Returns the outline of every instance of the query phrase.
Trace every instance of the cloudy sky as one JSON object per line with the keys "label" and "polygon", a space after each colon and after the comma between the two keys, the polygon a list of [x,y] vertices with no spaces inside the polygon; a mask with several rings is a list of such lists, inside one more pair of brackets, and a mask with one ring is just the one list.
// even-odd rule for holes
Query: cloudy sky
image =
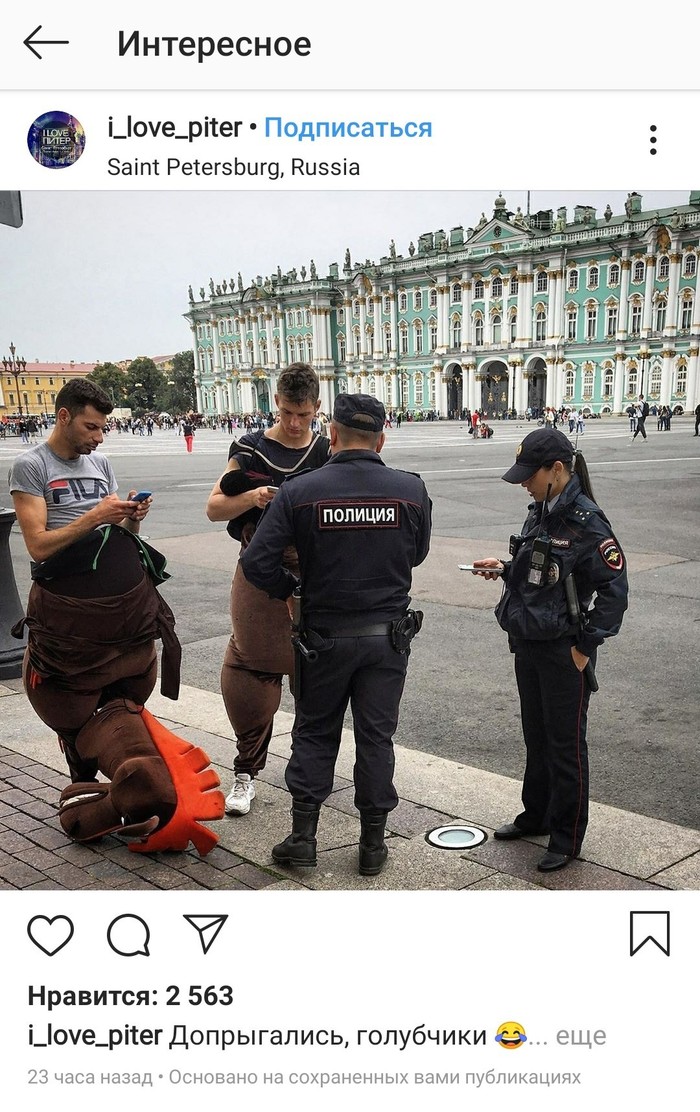
{"label": "cloudy sky", "polygon": [[[0,354],[6,354],[11,340],[26,361],[103,361],[170,354],[189,347],[191,335],[182,315],[188,308],[187,286],[191,284],[196,292],[212,278],[216,284],[241,272],[246,286],[255,276],[307,266],[313,257],[321,277],[333,261],[342,265],[346,247],[355,262],[387,255],[392,237],[400,255],[424,232],[476,225],[483,210],[490,218],[498,188],[486,191],[393,192],[27,192],[23,194],[24,226],[18,230],[0,225]],[[567,205],[571,216],[575,203],[595,205],[600,216],[609,202],[615,214],[622,213],[627,192],[536,192],[531,193],[531,211]],[[644,210],[686,204],[688,192],[643,192]],[[527,208],[527,192],[503,189],[510,210]]]}

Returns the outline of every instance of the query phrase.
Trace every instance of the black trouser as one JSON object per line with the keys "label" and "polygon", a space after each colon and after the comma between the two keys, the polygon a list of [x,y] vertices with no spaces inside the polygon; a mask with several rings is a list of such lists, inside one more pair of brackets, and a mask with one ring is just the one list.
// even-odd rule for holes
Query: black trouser
{"label": "black trouser", "polygon": [[572,638],[548,642],[522,641],[515,643],[515,671],[520,696],[522,725],[527,754],[522,796],[524,811],[516,817],[515,824],[527,833],[549,831],[549,849],[559,853],[574,855],[580,851],[588,820],[588,759],[586,739],[587,714],[590,692],[585,676],[578,671],[571,655]]}
{"label": "black trouser", "polygon": [[645,426],[645,418],[637,418],[637,425],[636,430],[634,434],[633,439],[635,439],[640,432],[645,440],[647,437]]}
{"label": "black trouser", "polygon": [[398,722],[399,705],[404,686],[408,655],[397,653],[391,645],[388,635],[378,636],[323,638],[309,631],[305,639],[308,646],[319,651],[315,662],[302,661],[301,674],[302,695],[297,702],[292,738],[292,753],[284,778],[295,801],[321,805],[332,791],[335,765],[339,749],[345,712],[350,701],[354,726],[356,757],[353,775],[355,787],[355,805],[359,811],[371,810],[388,811],[397,806],[398,797],[393,784],[394,754],[392,741]]}

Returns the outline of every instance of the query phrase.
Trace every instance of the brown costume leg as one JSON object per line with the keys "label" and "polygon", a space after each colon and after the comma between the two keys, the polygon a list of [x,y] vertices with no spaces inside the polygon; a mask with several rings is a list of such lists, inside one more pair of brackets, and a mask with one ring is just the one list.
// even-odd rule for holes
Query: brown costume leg
{"label": "brown costume leg", "polygon": [[234,772],[255,775],[265,766],[274,716],[280,705],[282,676],[291,674],[293,667],[290,618],[285,602],[270,599],[246,580],[239,565],[236,570],[231,590],[231,612],[233,633],[226,650],[221,676],[221,689],[228,717],[236,735],[237,753],[234,763]]}
{"label": "brown costume leg", "polygon": [[177,802],[175,789],[167,769],[141,717],[141,707],[126,699],[115,699],[98,710],[78,734],[75,747],[81,760],[95,762],[112,784],[75,784],[62,792],[59,816],[64,830],[77,841],[87,841],[113,831],[143,835],[167,824],[174,813]]}
{"label": "brown costume leg", "polygon": [[157,658],[153,641],[117,657],[106,667],[71,678],[55,678],[41,679],[33,675],[29,659],[29,650],[25,653],[23,675],[24,686],[30,703],[40,719],[58,734],[73,782],[90,782],[96,778],[97,766],[93,759],[87,760],[78,754],[75,744],[79,732],[101,704],[118,695],[129,698],[138,703],[144,704],[155,687],[157,676]]}

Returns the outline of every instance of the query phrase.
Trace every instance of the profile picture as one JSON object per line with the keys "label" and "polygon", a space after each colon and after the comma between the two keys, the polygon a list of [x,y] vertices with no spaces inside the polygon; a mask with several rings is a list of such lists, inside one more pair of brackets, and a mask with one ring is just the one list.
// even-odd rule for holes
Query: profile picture
{"label": "profile picture", "polygon": [[30,126],[27,138],[28,148],[32,156],[40,165],[52,169],[60,169],[73,165],[81,156],[85,147],[85,132],[79,121],[72,115],[59,111],[51,111],[40,116]]}

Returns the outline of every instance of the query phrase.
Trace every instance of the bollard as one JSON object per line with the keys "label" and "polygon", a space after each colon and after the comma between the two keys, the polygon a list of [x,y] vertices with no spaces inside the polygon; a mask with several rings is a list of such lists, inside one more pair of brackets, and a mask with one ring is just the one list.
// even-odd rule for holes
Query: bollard
{"label": "bollard", "polygon": [[7,509],[0,509],[0,678],[16,678],[22,675],[22,665],[26,642],[26,630],[24,640],[21,641],[11,636],[10,629],[23,617],[24,611],[21,605],[15,579],[9,544],[9,540],[11,528],[16,519],[15,511]]}

